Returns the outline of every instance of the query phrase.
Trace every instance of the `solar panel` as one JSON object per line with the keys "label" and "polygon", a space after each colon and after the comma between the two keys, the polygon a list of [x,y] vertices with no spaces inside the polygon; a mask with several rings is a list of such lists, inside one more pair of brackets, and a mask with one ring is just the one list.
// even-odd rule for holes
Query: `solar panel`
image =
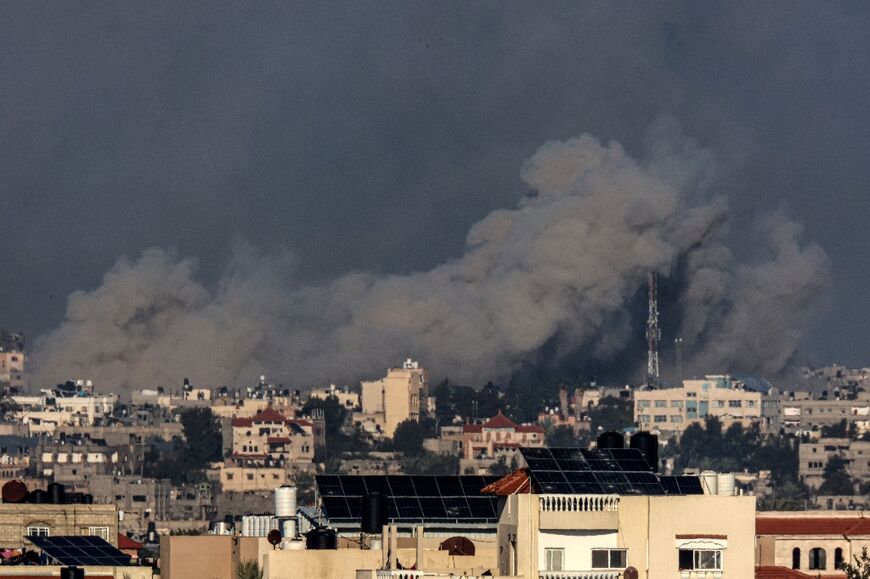
{"label": "solar panel", "polygon": [[443,521],[452,522],[467,520],[493,522],[497,520],[497,497],[479,494],[482,488],[501,477],[400,475],[380,476],[318,475],[316,480],[322,499],[322,506],[326,516],[332,522],[354,523],[359,522],[362,497],[373,492],[379,492],[388,496],[387,511],[391,522]]}
{"label": "solar panel", "polygon": [[672,491],[666,490],[658,476],[653,473],[640,451],[636,449],[611,449],[541,448],[527,449],[522,447],[521,452],[531,473],[532,481],[537,491],[541,493],[641,495],[689,494],[681,491],[675,480],[670,484]]}
{"label": "solar panel", "polygon": [[27,539],[37,547],[42,550],[44,554],[62,565],[93,566],[129,566],[131,558],[101,538],[94,536],[28,536]]}
{"label": "solar panel", "polygon": [[675,476],[660,476],[659,479],[662,486],[664,487],[666,494],[671,495],[677,495],[681,494],[677,481]]}
{"label": "solar panel", "polygon": [[676,476],[676,481],[681,493],[685,495],[704,494],[702,486],[699,477],[695,476]]}

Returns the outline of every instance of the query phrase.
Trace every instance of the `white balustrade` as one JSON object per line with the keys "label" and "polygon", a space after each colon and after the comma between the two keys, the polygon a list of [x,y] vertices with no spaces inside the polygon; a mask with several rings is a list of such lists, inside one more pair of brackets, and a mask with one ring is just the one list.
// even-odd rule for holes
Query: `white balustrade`
{"label": "white balustrade", "polygon": [[543,571],[539,572],[539,579],[620,579],[621,575],[621,571],[608,571],[603,570],[599,571]]}
{"label": "white balustrade", "polygon": [[619,495],[580,495],[558,494],[546,494],[539,497],[540,510],[543,512],[594,512],[617,511],[620,499]]}

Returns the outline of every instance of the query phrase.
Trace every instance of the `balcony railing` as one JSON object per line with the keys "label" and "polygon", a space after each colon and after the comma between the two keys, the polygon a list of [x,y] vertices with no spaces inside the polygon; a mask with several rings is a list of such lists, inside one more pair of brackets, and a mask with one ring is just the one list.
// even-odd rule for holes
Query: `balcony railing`
{"label": "balcony railing", "polygon": [[539,497],[540,510],[543,512],[607,512],[618,511],[619,499],[619,495],[586,495],[546,494]]}
{"label": "balcony railing", "polygon": [[622,571],[607,571],[603,570],[601,571],[543,571],[539,572],[539,579],[620,579]]}
{"label": "balcony railing", "polygon": [[445,579],[461,577],[463,579],[483,579],[476,576],[464,575],[458,575],[447,571],[441,572],[433,571],[397,570],[382,569],[377,571],[377,579],[434,579],[443,578]]}

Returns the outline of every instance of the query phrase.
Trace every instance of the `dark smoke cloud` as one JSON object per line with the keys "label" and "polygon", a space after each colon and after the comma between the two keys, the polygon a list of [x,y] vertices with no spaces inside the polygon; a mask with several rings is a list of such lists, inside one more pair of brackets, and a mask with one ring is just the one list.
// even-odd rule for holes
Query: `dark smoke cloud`
{"label": "dark smoke cloud", "polygon": [[137,260],[119,260],[96,290],[71,294],[64,323],[38,343],[34,358],[40,362],[36,382],[49,382],[71,376],[91,377],[103,386],[122,389],[178,382],[182,375],[209,385],[248,383],[261,374],[299,386],[375,373],[407,356],[419,357],[437,373],[472,382],[503,377],[557,337],[563,352],[583,351],[590,359],[612,359],[642,335],[628,311],[649,270],[680,278],[676,301],[691,364],[703,371],[749,370],[769,373],[779,371],[794,355],[804,331],[827,297],[829,261],[817,244],[800,242],[800,227],[779,213],[758,222],[753,253],[739,261],[726,245],[729,200],[710,191],[715,165],[712,155],[678,132],[674,123],[665,118],[650,130],[644,155],[635,159],[617,142],[603,142],[590,135],[544,144],[522,167],[522,178],[533,191],[514,208],[493,211],[468,231],[464,255],[426,271],[407,275],[347,274],[321,286],[296,283],[291,259],[264,258],[245,246],[237,250],[230,266],[213,289],[197,279],[195,263],[158,248],[147,249]]}

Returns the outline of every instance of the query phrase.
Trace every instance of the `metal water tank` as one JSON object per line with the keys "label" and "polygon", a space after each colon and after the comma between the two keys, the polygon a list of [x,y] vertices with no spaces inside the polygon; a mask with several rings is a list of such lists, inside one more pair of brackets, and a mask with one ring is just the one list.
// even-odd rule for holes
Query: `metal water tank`
{"label": "metal water tank", "polygon": [[310,550],[333,550],[337,548],[337,535],[335,530],[325,527],[316,527],[308,532],[306,536],[306,547]]}
{"label": "metal water tank", "polygon": [[717,476],[718,495],[723,496],[733,496],[735,493],[735,475],[732,473],[719,473]]}
{"label": "metal water tank", "polygon": [[717,473],[711,470],[706,470],[700,473],[700,480],[704,494],[710,495],[714,495],[718,494]]}
{"label": "metal water tank", "polygon": [[28,496],[27,486],[22,481],[12,480],[3,485],[1,491],[3,503],[20,503],[25,501]]}
{"label": "metal water tank", "polygon": [[49,502],[52,504],[64,504],[66,501],[66,497],[65,488],[63,484],[57,483],[52,483],[48,485],[47,489],[49,497]]}
{"label": "metal water tank", "polygon": [[282,525],[281,531],[284,538],[288,540],[295,539],[297,532],[297,522],[295,518],[288,518],[281,521]]}
{"label": "metal water tank", "polygon": [[630,439],[630,448],[637,449],[641,452],[652,471],[657,473],[659,471],[658,456],[658,437],[650,432],[644,431],[639,431],[632,435]]}
{"label": "metal water tank", "polygon": [[29,494],[28,501],[35,504],[44,504],[49,502],[49,497],[47,492],[40,489],[36,489]]}
{"label": "metal water tank", "polygon": [[284,485],[275,490],[275,516],[280,518],[295,517],[297,509],[297,490],[295,486]]}
{"label": "metal water tank", "polygon": [[611,449],[615,448],[619,449],[624,448],[625,443],[624,436],[620,433],[611,431],[600,433],[597,439],[597,447],[601,449]]}
{"label": "metal water tank", "polygon": [[360,506],[361,514],[361,532],[369,534],[380,534],[388,521],[388,497],[381,493],[377,492],[374,492],[362,497]]}
{"label": "metal water tank", "polygon": [[242,519],[242,536],[249,537],[253,536],[253,516],[244,516]]}

